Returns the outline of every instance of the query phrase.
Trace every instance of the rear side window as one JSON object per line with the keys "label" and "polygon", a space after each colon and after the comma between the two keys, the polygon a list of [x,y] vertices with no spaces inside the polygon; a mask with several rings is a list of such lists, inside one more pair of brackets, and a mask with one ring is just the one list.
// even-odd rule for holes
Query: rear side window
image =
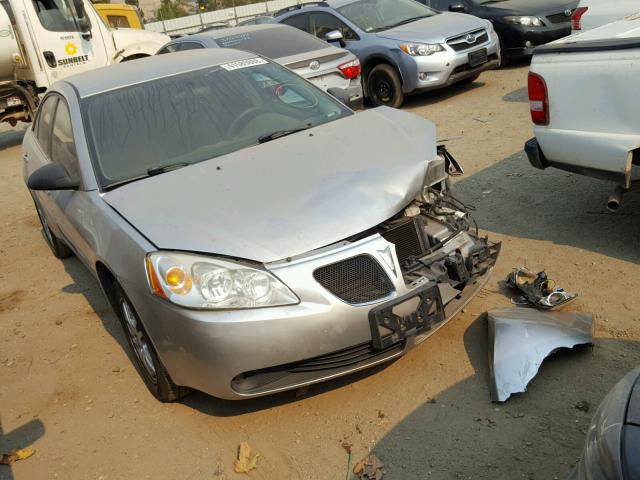
{"label": "rear side window", "polygon": [[55,116],[51,138],[51,161],[62,164],[70,175],[78,175],[78,162],[69,111],[67,106],[64,101],[59,100]]}
{"label": "rear side window", "polygon": [[127,17],[119,15],[107,15],[108,22],[111,27],[118,28],[130,28],[130,25],[128,20]]}
{"label": "rear side window", "polygon": [[253,52],[269,58],[280,58],[301,53],[327,48],[327,43],[319,40],[312,36],[296,29],[282,26],[277,26],[279,27],[247,32],[221,37],[215,39],[216,43],[221,47],[226,48],[233,48]]}
{"label": "rear side window", "polygon": [[310,30],[313,35],[320,39],[324,40],[327,33],[337,30],[341,32],[344,40],[357,40],[358,38],[354,31],[333,15],[323,12],[315,12],[310,15]]}
{"label": "rear side window", "polygon": [[36,136],[41,147],[46,156],[50,158],[50,144],[51,128],[56,105],[58,100],[56,96],[51,95],[45,99],[40,108],[36,130]]}
{"label": "rear side window", "polygon": [[300,14],[288,18],[282,21],[282,23],[296,28],[304,31],[308,33],[311,33],[309,22],[309,16],[306,14]]}
{"label": "rear side window", "polygon": [[170,44],[168,45],[167,45],[158,51],[157,54],[162,54],[171,53],[177,51],[178,45],[179,44]]}
{"label": "rear side window", "polygon": [[195,49],[200,49],[205,47],[201,44],[196,42],[188,41],[190,42],[180,42],[178,45],[178,51],[183,51]]}

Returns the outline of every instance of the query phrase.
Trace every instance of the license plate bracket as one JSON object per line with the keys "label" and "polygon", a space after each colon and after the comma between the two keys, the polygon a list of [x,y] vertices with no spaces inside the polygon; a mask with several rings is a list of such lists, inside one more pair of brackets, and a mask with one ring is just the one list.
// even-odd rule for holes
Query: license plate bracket
{"label": "license plate bracket", "polygon": [[488,56],[486,47],[481,49],[468,53],[468,61],[469,67],[474,68],[488,62]]}
{"label": "license plate bracket", "polygon": [[[369,313],[369,321],[371,329],[373,347],[382,350],[410,336],[419,334],[429,330],[445,319],[444,307],[437,285],[429,283],[391,301],[372,308]],[[417,301],[417,306],[406,314],[398,313],[402,305],[407,305],[413,301]]]}

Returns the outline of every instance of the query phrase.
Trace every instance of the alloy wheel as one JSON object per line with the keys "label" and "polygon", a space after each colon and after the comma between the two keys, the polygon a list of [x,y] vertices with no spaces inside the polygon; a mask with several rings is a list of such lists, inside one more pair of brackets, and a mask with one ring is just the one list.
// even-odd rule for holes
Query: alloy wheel
{"label": "alloy wheel", "polygon": [[151,351],[152,348],[147,337],[140,324],[136,314],[131,306],[125,299],[121,299],[120,307],[124,318],[130,340],[134,353],[155,385],[157,381],[157,374],[155,365]]}

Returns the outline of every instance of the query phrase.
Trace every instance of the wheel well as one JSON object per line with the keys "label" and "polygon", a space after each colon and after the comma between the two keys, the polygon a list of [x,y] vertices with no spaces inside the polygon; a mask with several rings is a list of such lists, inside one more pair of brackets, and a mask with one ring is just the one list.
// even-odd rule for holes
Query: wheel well
{"label": "wheel well", "polygon": [[99,281],[104,292],[111,305],[115,308],[114,286],[115,278],[113,274],[106,265],[99,261],[96,264],[96,270],[98,277]]}
{"label": "wheel well", "polygon": [[398,75],[400,79],[401,84],[403,84],[403,78],[401,73],[398,69],[396,65],[389,60],[383,57],[372,57],[374,58],[367,59],[362,67],[362,83],[365,96],[368,96],[368,91],[367,78],[371,70],[378,65],[383,64],[388,65],[394,69]]}

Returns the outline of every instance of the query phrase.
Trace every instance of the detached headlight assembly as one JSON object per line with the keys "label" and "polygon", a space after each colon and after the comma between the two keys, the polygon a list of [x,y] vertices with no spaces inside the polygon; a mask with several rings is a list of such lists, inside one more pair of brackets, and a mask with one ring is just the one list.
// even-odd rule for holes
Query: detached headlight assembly
{"label": "detached headlight assembly", "polygon": [[408,43],[399,44],[399,48],[406,53],[412,56],[428,56],[438,52],[445,50],[440,44],[430,44]]}
{"label": "detached headlight assembly", "polygon": [[503,18],[504,20],[511,23],[520,25],[525,26],[531,26],[538,27],[543,26],[542,20],[540,18],[532,16],[508,16]]}
{"label": "detached headlight assembly", "polygon": [[197,309],[240,309],[290,305],[298,303],[298,298],[279,280],[266,270],[218,258],[188,254],[161,251],[148,254],[146,260],[146,266],[149,284],[152,293],[173,303],[185,307]]}

